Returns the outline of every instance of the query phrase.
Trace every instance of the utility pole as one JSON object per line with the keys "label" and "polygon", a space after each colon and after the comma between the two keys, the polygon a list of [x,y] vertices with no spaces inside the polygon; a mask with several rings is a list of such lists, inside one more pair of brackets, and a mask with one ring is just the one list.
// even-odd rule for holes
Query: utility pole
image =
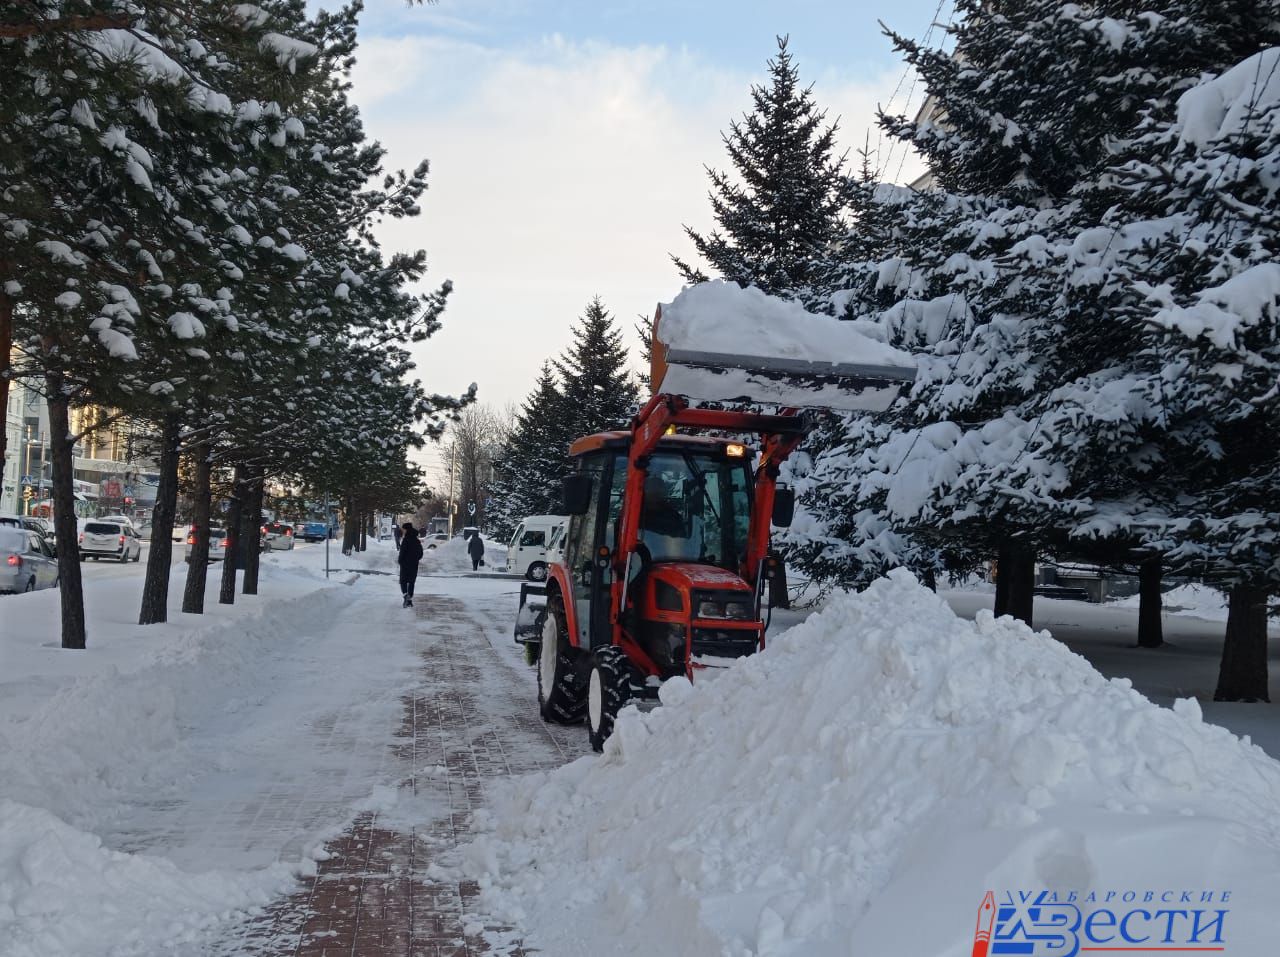
{"label": "utility pole", "polygon": [[325,574],[327,580],[330,574],[330,509],[329,494],[326,488],[324,502],[325,524]]}
{"label": "utility pole", "polygon": [[[32,432],[33,428],[29,423],[25,427],[26,432],[25,451],[25,467],[23,473],[24,476],[31,477],[31,462]],[[32,499],[28,499],[24,493],[23,498],[23,515],[31,515],[31,503]],[[38,494],[32,498],[38,498]],[[39,488],[38,482],[36,487]],[[29,483],[27,488],[30,488]]]}
{"label": "utility pole", "polygon": [[455,509],[454,498],[454,490],[455,460],[457,444],[457,440],[455,436],[450,448],[449,485],[448,508],[447,518],[448,528],[448,534],[451,539],[454,531],[454,513]]}

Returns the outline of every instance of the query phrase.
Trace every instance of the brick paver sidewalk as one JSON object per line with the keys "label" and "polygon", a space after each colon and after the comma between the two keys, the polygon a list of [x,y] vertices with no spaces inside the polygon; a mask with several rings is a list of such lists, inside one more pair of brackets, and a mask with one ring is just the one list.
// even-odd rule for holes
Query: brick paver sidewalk
{"label": "brick paver sidewalk", "polygon": [[582,754],[586,736],[579,730],[547,726],[538,718],[529,677],[515,672],[512,656],[500,654],[488,643],[483,619],[457,599],[426,594],[415,599],[422,662],[420,686],[408,697],[395,751],[405,770],[401,787],[441,808],[438,817],[407,825],[381,820],[378,813],[363,814],[341,837],[326,846],[330,857],[319,864],[317,874],[294,894],[273,904],[258,918],[243,925],[214,951],[218,954],[313,957],[453,957],[489,953],[526,955],[517,931],[483,924],[474,911],[475,885],[429,878],[431,864],[466,840],[471,813],[483,803],[486,782],[498,777],[557,766]]}

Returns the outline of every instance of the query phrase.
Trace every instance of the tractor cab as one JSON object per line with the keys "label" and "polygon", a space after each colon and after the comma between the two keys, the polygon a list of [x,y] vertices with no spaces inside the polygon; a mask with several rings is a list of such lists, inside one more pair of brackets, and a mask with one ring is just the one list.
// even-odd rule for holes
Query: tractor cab
{"label": "tractor cab", "polygon": [[[690,676],[706,657],[737,657],[758,650],[763,639],[752,586],[746,581],[753,490],[750,448],[741,443],[684,435],[664,436],[645,464],[633,547],[620,559],[623,507],[629,466],[627,433],[607,433],[582,439],[570,449],[580,466],[573,483],[584,512],[571,518],[564,543],[577,628],[576,647],[588,649],[613,644],[615,623],[628,657],[642,677],[663,680],[678,674]],[[613,614],[617,584],[620,615]]]}

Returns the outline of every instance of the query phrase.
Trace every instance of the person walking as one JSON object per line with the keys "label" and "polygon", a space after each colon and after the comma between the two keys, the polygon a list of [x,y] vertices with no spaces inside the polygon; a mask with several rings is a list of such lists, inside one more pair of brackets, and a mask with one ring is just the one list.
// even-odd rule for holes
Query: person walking
{"label": "person walking", "polygon": [[402,536],[397,560],[400,568],[400,585],[403,597],[403,607],[411,607],[415,581],[418,573],[418,565],[423,556],[423,550],[416,530],[409,521],[402,526]]}
{"label": "person walking", "polygon": [[470,537],[467,548],[473,564],[473,571],[477,570],[483,561],[484,547],[479,531],[475,531]]}
{"label": "person walking", "polygon": [[401,527],[398,524],[393,527],[393,537],[396,550],[399,551],[401,545],[403,534]]}

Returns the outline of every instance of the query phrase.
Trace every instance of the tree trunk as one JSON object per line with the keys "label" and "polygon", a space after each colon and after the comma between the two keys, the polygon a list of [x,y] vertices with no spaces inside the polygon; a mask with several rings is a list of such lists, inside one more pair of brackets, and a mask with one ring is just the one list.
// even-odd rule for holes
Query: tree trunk
{"label": "tree trunk", "polygon": [[353,501],[349,497],[344,504],[344,516],[342,554],[350,556],[358,543],[358,522]]}
{"label": "tree trunk", "polygon": [[1139,567],[1139,596],[1138,647],[1155,648],[1163,645],[1162,628],[1162,597],[1161,593],[1162,559],[1158,555],[1142,562]]}
{"label": "tree trunk", "polygon": [[151,538],[139,620],[140,625],[167,622],[167,606],[172,556],[172,533],[176,511],[180,436],[180,421],[177,413],[169,413],[164,418],[162,424],[159,476],[156,501],[152,515]]}
{"label": "tree trunk", "polygon": [[242,543],[241,526],[244,498],[246,494],[244,468],[240,465],[236,465],[234,471],[233,486],[227,521],[227,545],[224,555],[219,596],[219,604],[234,604],[237,567],[242,557],[241,552]]}
{"label": "tree trunk", "polygon": [[1255,586],[1237,583],[1230,590],[1228,617],[1215,701],[1269,702],[1268,685],[1266,590]]}
{"label": "tree trunk", "polygon": [[360,532],[358,549],[362,552],[367,550],[367,543],[369,518],[367,514],[362,514],[360,524]]}
{"label": "tree trunk", "polygon": [[997,570],[996,614],[1013,616],[1031,626],[1033,617],[1035,561],[1035,550],[1020,542],[1008,542],[1000,547]]}
{"label": "tree trunk", "polygon": [[192,525],[195,530],[195,540],[189,553],[189,565],[182,609],[184,613],[203,614],[207,578],[209,546],[209,530],[211,514],[211,473],[210,448],[202,443],[194,450],[194,486],[191,493],[193,510]]}
{"label": "tree trunk", "polygon": [[1001,617],[1009,614],[1009,586],[1010,576],[1006,569],[1007,560],[1006,549],[1001,547],[997,554],[995,572],[995,594],[993,611],[996,617]]}
{"label": "tree trunk", "polygon": [[61,614],[61,644],[64,649],[85,649],[86,641],[82,578],[78,542],[78,529],[74,493],[73,443],[69,430],[69,403],[64,390],[64,379],[59,371],[50,371],[46,374],[51,456],[53,515],[57,553]]}
{"label": "tree trunk", "polygon": [[[4,291],[3,281],[0,281],[0,484],[3,484],[4,468],[7,452],[7,415],[10,384],[13,319],[13,301]],[[18,498],[18,511],[21,512],[22,498]]]}
{"label": "tree trunk", "polygon": [[252,488],[248,496],[246,511],[242,525],[245,561],[245,572],[242,588],[242,595],[257,595],[258,585],[262,537],[262,507],[264,496],[265,476],[260,474],[253,479]]}

